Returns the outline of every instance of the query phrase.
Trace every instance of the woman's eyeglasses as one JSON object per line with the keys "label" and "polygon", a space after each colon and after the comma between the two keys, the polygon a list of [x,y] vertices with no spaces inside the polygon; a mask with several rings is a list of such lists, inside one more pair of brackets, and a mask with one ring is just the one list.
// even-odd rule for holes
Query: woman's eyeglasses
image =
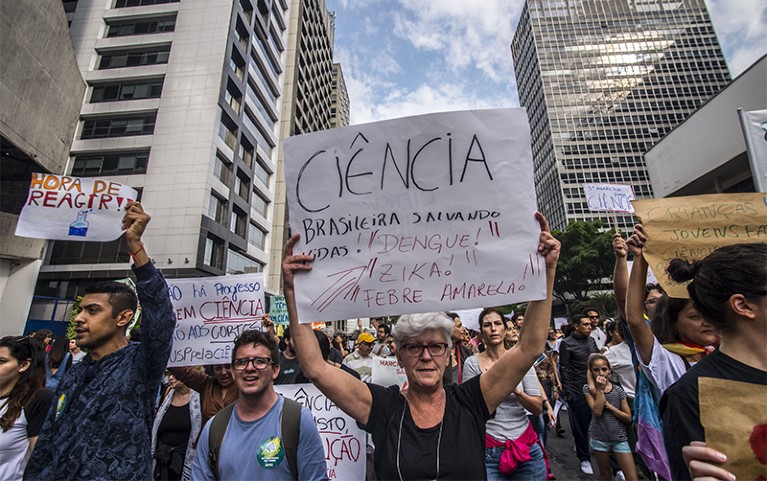
{"label": "woman's eyeglasses", "polygon": [[417,357],[421,356],[424,350],[428,350],[431,356],[437,357],[445,354],[448,348],[448,343],[430,343],[425,345],[416,343],[408,343],[401,346],[400,351],[411,357]]}

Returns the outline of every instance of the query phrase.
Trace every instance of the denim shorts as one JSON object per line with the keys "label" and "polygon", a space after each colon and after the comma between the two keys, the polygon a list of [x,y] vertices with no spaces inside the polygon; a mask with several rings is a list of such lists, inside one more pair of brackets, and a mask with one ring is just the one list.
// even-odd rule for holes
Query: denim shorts
{"label": "denim shorts", "polygon": [[627,441],[617,441],[613,442],[597,440],[598,439],[591,438],[589,443],[590,447],[593,451],[607,452],[622,453],[632,453]]}

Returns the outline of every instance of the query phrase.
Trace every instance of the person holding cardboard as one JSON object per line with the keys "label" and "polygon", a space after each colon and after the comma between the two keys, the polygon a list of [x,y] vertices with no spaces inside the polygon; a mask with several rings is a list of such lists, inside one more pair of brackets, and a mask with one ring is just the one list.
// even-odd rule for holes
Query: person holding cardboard
{"label": "person holding cardboard", "polygon": [[[714,326],[721,335],[719,348],[690,369],[679,381],[667,390],[660,404],[664,425],[664,437],[671,464],[673,478],[682,480],[700,476],[726,480],[735,479],[760,479],[767,476],[767,453],[764,446],[765,435],[764,408],[767,404],[767,281],[767,243],[734,245],[718,248],[702,260],[690,263],[681,259],[673,259],[668,268],[671,278],[677,282],[692,281],[687,287],[692,302],[704,318]],[[725,414],[724,408],[732,409],[732,415]],[[719,466],[727,459],[733,464]]]}
{"label": "person holding cardboard", "polygon": [[443,374],[448,363],[453,323],[444,313],[405,315],[400,317],[392,333],[398,346],[397,359],[406,372],[408,388],[400,393],[399,386],[385,387],[364,383],[347,374],[324,363],[310,326],[299,324],[294,285],[294,273],[311,270],[313,257],[308,255],[293,255],[293,249],[300,236],[294,233],[286,245],[283,263],[284,291],[297,352],[306,375],[326,396],[371,434],[376,447],[375,470],[377,479],[485,479],[485,423],[501,402],[508,397],[543,351],[550,319],[553,285],[561,244],[551,235],[548,223],[540,213],[535,213],[541,228],[538,250],[546,265],[546,300],[530,301],[526,314],[525,334],[517,345],[503,354],[488,371],[462,384],[443,385]]}

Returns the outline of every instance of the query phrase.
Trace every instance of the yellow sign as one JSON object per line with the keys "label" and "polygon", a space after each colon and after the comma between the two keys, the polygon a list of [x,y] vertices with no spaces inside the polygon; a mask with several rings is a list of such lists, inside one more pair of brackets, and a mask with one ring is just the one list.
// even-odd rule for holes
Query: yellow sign
{"label": "yellow sign", "polygon": [[735,244],[767,242],[767,196],[763,193],[746,193],[742,194],[717,194],[696,196],[635,200],[631,202],[648,238],[643,254],[659,282],[670,296],[684,298],[688,297],[686,285],[676,283],[669,278],[666,269],[671,259],[680,258],[690,261],[704,258],[718,247]]}

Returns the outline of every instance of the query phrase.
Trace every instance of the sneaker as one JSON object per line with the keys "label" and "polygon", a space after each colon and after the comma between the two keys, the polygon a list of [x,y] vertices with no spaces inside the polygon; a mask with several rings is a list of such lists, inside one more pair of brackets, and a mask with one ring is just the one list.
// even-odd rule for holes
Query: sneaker
{"label": "sneaker", "polygon": [[614,479],[614,481],[626,481],[625,475],[624,474],[622,470],[618,470],[615,474]]}
{"label": "sneaker", "polygon": [[589,475],[593,475],[593,470],[590,461],[582,461],[580,467],[581,471],[585,474]]}

